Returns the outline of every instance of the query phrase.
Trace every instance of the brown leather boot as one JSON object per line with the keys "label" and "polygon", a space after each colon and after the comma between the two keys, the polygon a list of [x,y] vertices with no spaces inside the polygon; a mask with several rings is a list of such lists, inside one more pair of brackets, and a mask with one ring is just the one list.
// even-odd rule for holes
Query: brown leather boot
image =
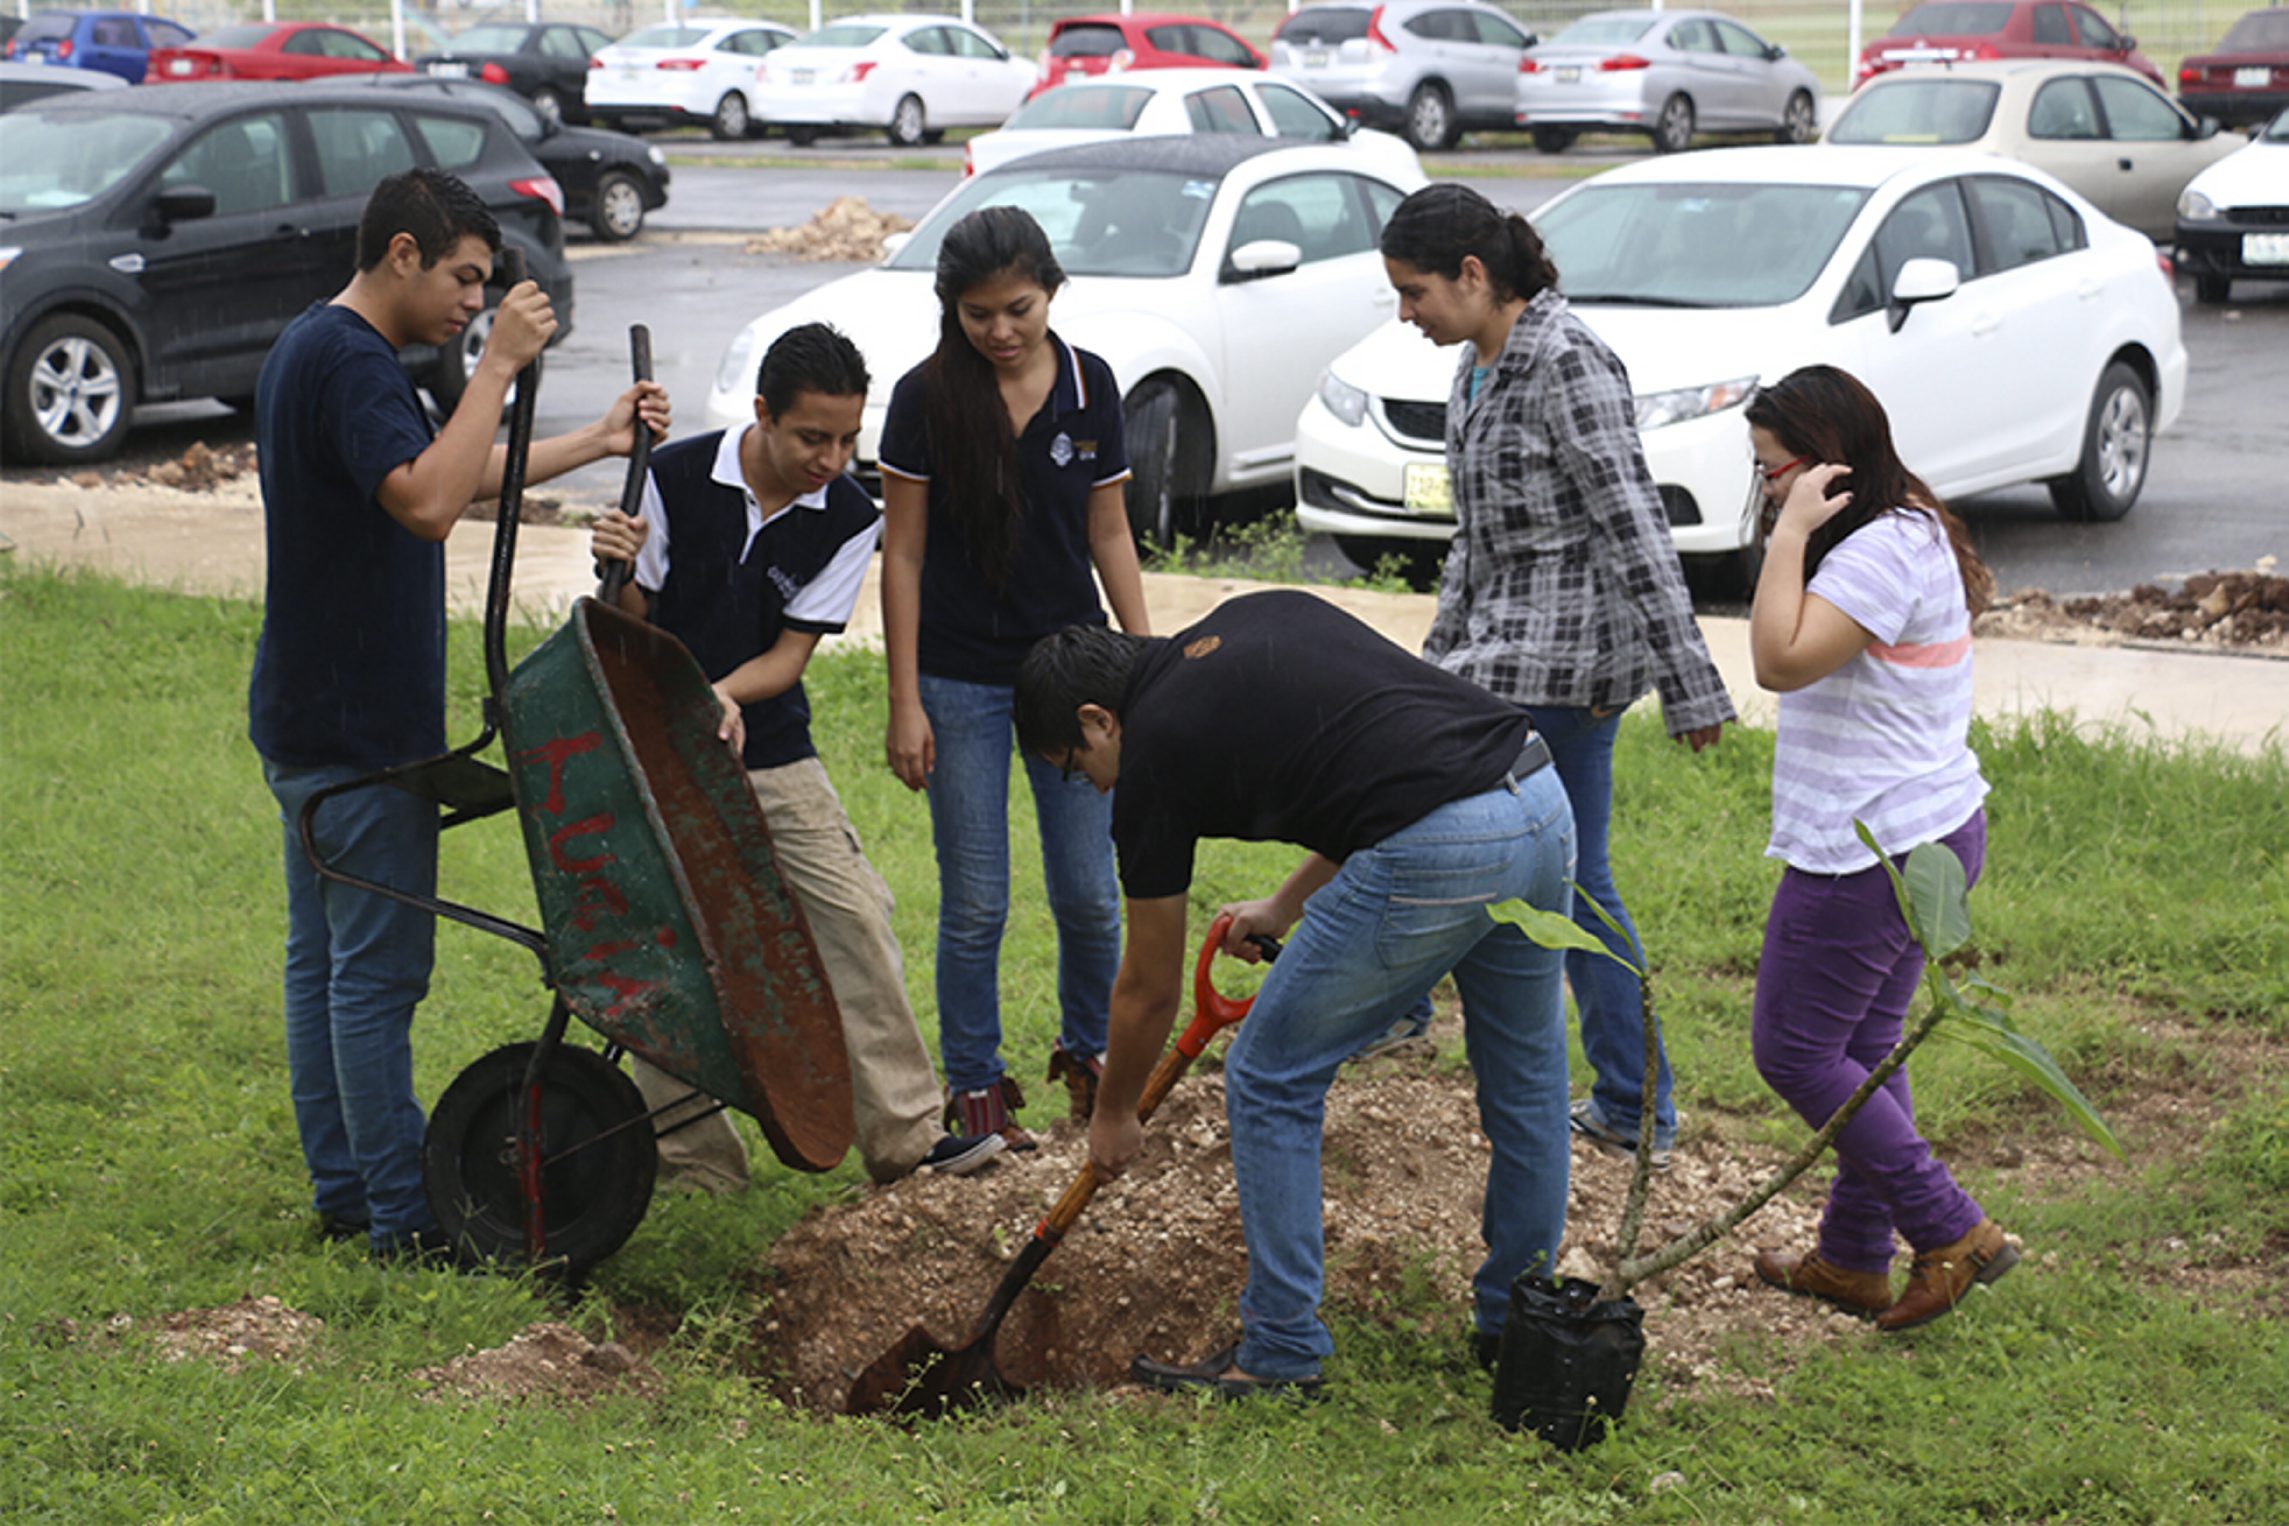
{"label": "brown leather boot", "polygon": [[1763,1281],[1791,1293],[1819,1298],[1860,1317],[1879,1316],[1895,1303],[1888,1273],[1846,1270],[1827,1262],[1815,1251],[1794,1258],[1770,1251],[1760,1251],[1754,1261],[1756,1273]]}
{"label": "brown leather boot", "polygon": [[1992,1220],[1983,1219],[1974,1229],[1953,1244],[1916,1255],[1906,1290],[1896,1303],[1876,1320],[1880,1329],[1890,1332],[1912,1329],[1950,1313],[1974,1283],[1991,1284],[2010,1270],[2021,1255]]}

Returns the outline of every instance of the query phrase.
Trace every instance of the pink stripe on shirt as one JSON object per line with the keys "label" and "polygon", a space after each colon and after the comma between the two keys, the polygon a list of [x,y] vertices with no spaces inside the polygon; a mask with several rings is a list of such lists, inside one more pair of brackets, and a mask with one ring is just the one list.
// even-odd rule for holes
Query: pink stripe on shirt
{"label": "pink stripe on shirt", "polygon": [[1956,666],[1968,658],[1972,649],[1972,636],[1967,632],[1955,640],[1936,643],[1903,643],[1897,645],[1873,642],[1865,649],[1871,657],[1896,667],[1934,669]]}

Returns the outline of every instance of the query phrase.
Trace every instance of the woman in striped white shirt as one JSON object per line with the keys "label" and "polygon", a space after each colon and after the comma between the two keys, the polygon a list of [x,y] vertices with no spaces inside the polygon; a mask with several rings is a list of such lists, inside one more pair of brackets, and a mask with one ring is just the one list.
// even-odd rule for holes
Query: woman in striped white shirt
{"label": "woman in striped white shirt", "polygon": [[[1787,865],[1772,906],[1759,967],[1752,1027],[1755,1061],[1766,1082],[1815,1128],[1824,1124],[1897,1042],[1924,966],[1882,867],[1854,831],[1861,820],[1894,860],[1922,842],[1945,844],[1975,882],[1984,863],[1986,783],[1966,739],[1972,705],[1971,620],[1994,586],[1958,520],[1898,458],[1881,403],[1852,375],[1813,365],[1759,392],[1746,411],[1771,527],[1751,615],[1750,643],[1759,685],[1780,694],[1769,853]],[[1991,1283],[2015,1264],[2019,1253],[1916,1133],[1906,1069],[1895,1072],[1835,1139],[1838,1167],[1815,1248],[1799,1256],[1760,1253],[1755,1268],[1765,1282],[1873,1317],[1882,1330],[1910,1329],[1950,1312],[1974,1282]],[[1908,1285],[1895,1299],[1891,1275],[1895,1232],[1915,1253]]]}

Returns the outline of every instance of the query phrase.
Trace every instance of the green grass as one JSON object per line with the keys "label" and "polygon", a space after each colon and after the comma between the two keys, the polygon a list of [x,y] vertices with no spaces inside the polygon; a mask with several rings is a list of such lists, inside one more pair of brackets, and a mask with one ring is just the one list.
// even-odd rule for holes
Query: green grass
{"label": "green grass", "polygon": [[[278,1045],[279,832],[243,729],[243,689],[259,613],[243,602],[132,591],[93,578],[0,572],[0,884],[0,1102],[0,1519],[61,1522],[542,1521],[1843,1521],[2263,1521],[2289,1496],[2289,1336],[2281,1319],[2288,1217],[2289,766],[2034,725],[1976,735],[1994,783],[1991,873],[1972,898],[1984,973],[2020,994],[2019,1015],[2119,1121],[2167,1092],[2193,1119],[2129,1166],[2053,1182],[1973,1164],[1966,1181],[2030,1245],[2030,1264],[1968,1312],[1901,1341],[1859,1335],[1795,1360],[1745,1337],[1727,1360],[1774,1383],[1771,1401],[1666,1392],[1657,1355],[1618,1437],[1584,1457],[1556,1458],[1486,1422],[1486,1382],[1445,1342],[1343,1321],[1328,1403],[1308,1410],[1198,1407],[1052,1394],[984,1418],[904,1430],[788,1412],[738,1364],[776,1235],[857,1181],[853,1165],[819,1179],[763,1168],[745,1200],[665,1200],[575,1299],[518,1280],[371,1269],[354,1249],[313,1243]],[[1748,992],[1774,869],[1762,858],[1770,737],[1742,731],[1695,759],[1633,716],[1617,754],[1618,873],[1655,956],[1685,1106],[1720,1137],[1794,1139],[1747,1060]],[[819,661],[811,689],[829,769],[900,903],[899,930],[928,1032],[934,881],[925,812],[880,766],[880,662],[860,654]],[[657,1400],[614,1399],[588,1409],[426,1402],[408,1373],[556,1316],[599,1336],[639,1320],[670,1322]],[[415,1042],[424,1098],[488,1046],[537,1032],[545,1004],[528,955],[449,926]],[[163,1314],[269,1293],[327,1323],[306,1371],[160,1362],[149,1332]],[[1919,1103],[1942,1150],[2040,1138],[2065,1127],[2048,1107],[1960,1047],[1936,1045],[1917,1058]],[[531,894],[515,832],[497,821],[447,835],[443,884],[471,903],[522,914]],[[1014,1052],[1046,1052],[1054,956],[1045,913],[1014,917],[1006,990]],[[1290,849],[1217,843],[1203,852],[1194,908],[1263,890],[1292,860]],[[471,626],[453,630],[454,735],[472,732],[481,679]],[[1417,1280],[1394,1297],[1446,1320],[1456,1291]],[[1017,905],[1039,908],[1038,864],[1019,847]]]}

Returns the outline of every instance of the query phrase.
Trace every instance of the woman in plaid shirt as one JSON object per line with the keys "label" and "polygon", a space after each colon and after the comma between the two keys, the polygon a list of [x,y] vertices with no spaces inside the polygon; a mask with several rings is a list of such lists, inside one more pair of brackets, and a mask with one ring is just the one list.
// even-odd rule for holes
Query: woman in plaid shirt
{"label": "woman in plaid shirt", "polygon": [[[1593,899],[1638,941],[1607,864],[1613,745],[1622,713],[1650,688],[1658,690],[1670,736],[1701,750],[1737,715],[1698,630],[1667,523],[1641,449],[1625,367],[1558,294],[1558,274],[1529,223],[1461,185],[1438,184],[1409,195],[1386,226],[1380,245],[1404,317],[1438,345],[1465,343],[1450,396],[1445,442],[1458,524],[1423,657],[1525,707],[1548,744],[1577,818],[1576,922],[1623,954],[1632,952],[1586,904]],[[1607,1148],[1634,1152],[1643,1096],[1644,1021],[1636,979],[1607,959],[1576,950],[1566,957],[1594,1089],[1572,1106],[1572,1127]],[[1667,1167],[1678,1123],[1665,1053],[1658,1068],[1654,1162]]]}

